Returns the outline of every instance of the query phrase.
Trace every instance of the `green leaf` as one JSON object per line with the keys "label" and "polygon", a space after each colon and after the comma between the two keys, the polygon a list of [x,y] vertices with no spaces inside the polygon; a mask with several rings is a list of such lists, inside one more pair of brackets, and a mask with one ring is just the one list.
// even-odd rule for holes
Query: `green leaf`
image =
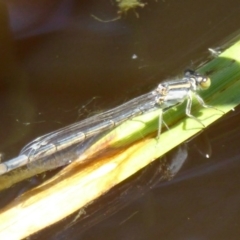
{"label": "green leaf", "polygon": [[[185,111],[187,104],[183,103],[164,112],[163,117],[164,121],[170,129],[165,131],[161,134],[159,139],[157,139],[158,121],[161,109],[137,117],[127,121],[110,132],[97,142],[90,147],[90,149],[101,149],[101,146],[110,146],[114,148],[124,147],[137,140],[141,140],[145,136],[154,133],[152,140],[153,146],[146,146],[146,153],[157,158],[188,139],[204,129],[202,125],[197,121],[186,116]],[[199,94],[204,100],[207,105],[213,106],[213,108],[204,108],[195,100],[192,107],[191,113],[201,121],[204,125],[206,127],[236,107],[240,102],[240,42],[237,42],[232,46],[217,57],[200,68],[197,71],[210,77],[212,83],[209,89],[205,91],[201,91]],[[144,156],[142,148],[139,152],[139,159],[143,154]],[[88,156],[88,150],[85,155]]]}

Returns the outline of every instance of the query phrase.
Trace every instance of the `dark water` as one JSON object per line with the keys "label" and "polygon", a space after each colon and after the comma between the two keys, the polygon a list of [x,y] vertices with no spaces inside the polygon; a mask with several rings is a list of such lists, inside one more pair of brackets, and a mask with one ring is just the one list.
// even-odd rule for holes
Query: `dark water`
{"label": "dark water", "polygon": [[[185,68],[195,67],[209,57],[208,48],[220,47],[225,39],[239,30],[240,16],[239,17],[240,5],[238,0],[225,1],[219,0],[209,1],[205,0],[185,1],[170,0],[160,1],[149,1],[145,8],[136,10],[140,17],[131,11],[119,21],[104,23],[94,20],[89,14],[93,14],[103,19],[115,19],[117,10],[110,1],[77,1],[71,0],[37,1],[33,4],[23,0],[13,0],[0,3],[0,51],[1,55],[0,74],[0,105],[1,109],[0,122],[0,150],[6,159],[16,156],[23,146],[36,137],[72,123],[93,112],[112,107],[154,87],[161,81],[180,74]],[[198,239],[238,239],[240,232],[240,192],[239,188],[240,178],[239,110],[237,110],[206,130],[212,149],[211,159],[205,159],[190,146],[186,165],[172,181],[161,182],[154,179],[154,187],[141,180],[135,183],[141,190],[122,190],[128,193],[114,202],[106,198],[100,202],[104,207],[94,216],[94,209],[89,209],[91,219],[85,222],[80,222],[65,230],[61,227],[49,228],[31,239]],[[147,180],[155,171],[151,169],[143,173]],[[110,217],[111,207],[116,213]]]}

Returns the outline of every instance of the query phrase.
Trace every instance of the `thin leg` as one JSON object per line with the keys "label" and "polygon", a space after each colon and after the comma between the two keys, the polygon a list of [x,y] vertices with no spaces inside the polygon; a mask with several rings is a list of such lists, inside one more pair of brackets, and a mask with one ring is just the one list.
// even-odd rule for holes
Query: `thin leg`
{"label": "thin leg", "polygon": [[[189,94],[188,95],[186,110],[186,115],[191,118],[198,122],[199,123],[204,127],[206,126],[197,118],[191,114],[192,100],[192,98],[191,93]],[[203,103],[204,104],[205,104],[203,100],[201,99]]]}
{"label": "thin leg", "polygon": [[203,106],[205,108],[214,108],[212,106],[205,104],[204,100],[197,94],[195,94],[196,97],[201,106]]}
{"label": "thin leg", "polygon": [[161,130],[163,121],[163,116],[162,118],[163,114],[162,110],[161,110],[159,115],[158,128],[157,140],[159,140],[161,134]]}
{"label": "thin leg", "polygon": [[167,124],[166,124],[164,120],[162,120],[162,122],[168,131],[169,129],[170,131],[170,129]]}
{"label": "thin leg", "polygon": [[195,94],[196,97],[198,101],[201,105],[202,106],[205,108],[210,108],[214,109],[218,111],[220,111],[224,113],[226,112],[223,112],[223,111],[216,108],[210,105],[205,104],[204,100],[197,94]]}

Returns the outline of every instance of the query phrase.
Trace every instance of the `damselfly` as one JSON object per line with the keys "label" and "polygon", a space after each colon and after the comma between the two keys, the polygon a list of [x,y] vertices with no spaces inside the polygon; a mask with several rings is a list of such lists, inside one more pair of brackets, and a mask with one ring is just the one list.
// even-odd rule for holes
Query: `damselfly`
{"label": "damselfly", "polygon": [[[183,78],[165,82],[159,84],[157,88],[150,92],[135,98],[115,108],[88,118],[84,120],[37,138],[25,146],[21,151],[18,157],[9,160],[0,164],[0,174],[3,174],[12,170],[31,163],[43,164],[47,164],[54,159],[54,164],[49,164],[49,169],[54,168],[68,164],[76,160],[80,154],[82,154],[89,146],[89,141],[103,133],[104,133],[114,128],[127,120],[132,118],[160,108],[164,111],[164,110],[181,103],[185,100],[187,100],[186,115],[194,119],[203,125],[200,120],[195,117],[191,114],[192,94],[194,94],[201,105],[206,108],[211,107],[204,103],[203,99],[197,94],[198,90],[209,88],[211,82],[209,78],[196,72],[188,70],[184,74]],[[159,124],[158,137],[160,136],[162,123],[162,114],[159,115]]]}

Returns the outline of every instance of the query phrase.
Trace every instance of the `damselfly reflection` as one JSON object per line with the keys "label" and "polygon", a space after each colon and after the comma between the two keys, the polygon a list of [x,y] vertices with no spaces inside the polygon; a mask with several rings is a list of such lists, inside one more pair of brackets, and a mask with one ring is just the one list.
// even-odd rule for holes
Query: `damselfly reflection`
{"label": "damselfly reflection", "polygon": [[[196,72],[188,70],[184,74],[183,78],[165,82],[159,84],[157,88],[150,92],[135,98],[117,107],[105,112],[96,115],[79,122],[40,137],[34,140],[25,146],[17,157],[0,164],[0,175],[17,168],[33,163],[38,165],[47,164],[47,169],[51,169],[68,164],[78,159],[79,156],[102,134],[113,129],[127,120],[146,113],[160,109],[164,110],[181,103],[185,100],[187,100],[186,115],[195,120],[204,126],[199,119],[198,119],[191,114],[192,98],[192,94],[194,94],[200,104],[206,108],[211,107],[204,103],[203,99],[197,94],[197,90],[206,89],[210,86],[211,82],[209,78]],[[158,139],[160,135],[162,123],[162,110],[159,116]]]}

